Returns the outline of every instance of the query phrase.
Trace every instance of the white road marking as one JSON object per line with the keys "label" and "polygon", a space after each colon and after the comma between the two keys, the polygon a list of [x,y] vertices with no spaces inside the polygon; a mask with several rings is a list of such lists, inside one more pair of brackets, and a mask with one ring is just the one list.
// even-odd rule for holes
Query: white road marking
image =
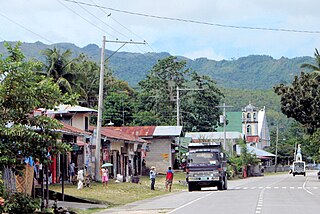
{"label": "white road marking", "polygon": [[304,183],[303,185],[303,189],[308,193],[312,195],[315,195],[313,193],[306,189],[306,187],[305,187],[308,180],[308,178],[307,178]]}
{"label": "white road marking", "polygon": [[206,195],[196,199],[185,204],[179,207],[172,210],[173,211],[168,212],[168,214],[172,213],[185,207],[190,205],[191,204],[195,203],[195,202],[207,197],[213,194],[215,192],[211,192],[213,193],[210,193]]}

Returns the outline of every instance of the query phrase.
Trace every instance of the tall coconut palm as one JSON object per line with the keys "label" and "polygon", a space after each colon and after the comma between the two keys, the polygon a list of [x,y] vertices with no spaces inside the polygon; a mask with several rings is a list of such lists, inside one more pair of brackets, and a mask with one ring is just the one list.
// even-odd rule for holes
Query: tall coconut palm
{"label": "tall coconut palm", "polygon": [[301,65],[301,68],[306,68],[312,70],[312,72],[318,76],[320,75],[320,55],[317,49],[315,49],[315,53],[314,54],[316,62],[316,65],[306,63]]}
{"label": "tall coconut palm", "polygon": [[44,54],[46,58],[45,70],[43,74],[54,79],[54,83],[55,81],[59,86],[62,93],[71,93],[72,91],[72,86],[74,85],[75,75],[72,71],[73,63],[74,63],[74,59],[70,59],[72,53],[69,49],[61,53],[60,49],[58,49],[55,47],[52,49],[47,49],[43,51]]}

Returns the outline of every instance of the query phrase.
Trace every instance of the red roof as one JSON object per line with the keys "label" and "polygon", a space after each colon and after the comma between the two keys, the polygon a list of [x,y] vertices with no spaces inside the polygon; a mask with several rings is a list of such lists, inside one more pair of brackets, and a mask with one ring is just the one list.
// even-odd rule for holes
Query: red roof
{"label": "red roof", "polygon": [[[127,133],[120,130],[114,130],[115,127],[102,127],[101,131],[101,135],[102,135],[109,138],[124,140],[129,141],[143,143],[147,143],[147,141],[142,139],[137,136],[132,135],[128,134]],[[90,126],[90,130],[92,130],[92,131],[97,127]]]}
{"label": "red roof", "polygon": [[63,131],[72,133],[76,134],[85,135],[93,135],[89,132],[87,132],[78,128],[72,126],[68,124],[64,123],[60,121],[60,123],[64,126],[60,129]]}
{"label": "red roof", "polygon": [[156,126],[127,126],[125,127],[104,127],[101,129],[111,129],[113,130],[120,131],[123,133],[125,133],[133,136],[144,137],[152,137],[154,133]]}
{"label": "red roof", "polygon": [[258,143],[259,141],[259,136],[246,136],[246,142],[254,142]]}

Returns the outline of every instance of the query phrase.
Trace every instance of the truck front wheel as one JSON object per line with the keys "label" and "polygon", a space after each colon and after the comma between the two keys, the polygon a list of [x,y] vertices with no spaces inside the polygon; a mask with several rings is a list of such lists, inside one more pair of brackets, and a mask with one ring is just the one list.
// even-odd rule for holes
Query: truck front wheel
{"label": "truck front wheel", "polygon": [[191,183],[188,183],[188,191],[191,192],[195,190],[195,185]]}
{"label": "truck front wheel", "polygon": [[225,175],[224,180],[224,188],[222,189],[227,190],[227,177]]}
{"label": "truck front wheel", "polygon": [[218,183],[217,188],[219,190],[223,190],[224,185],[224,181],[222,180]]}

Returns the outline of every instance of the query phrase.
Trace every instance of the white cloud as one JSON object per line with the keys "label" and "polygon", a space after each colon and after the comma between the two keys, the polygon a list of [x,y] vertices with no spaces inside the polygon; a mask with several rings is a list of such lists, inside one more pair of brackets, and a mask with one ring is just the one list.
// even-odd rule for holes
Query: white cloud
{"label": "white cloud", "polygon": [[[83,47],[91,42],[101,46],[102,35],[106,35],[108,39],[115,39],[140,41],[144,38],[156,52],[162,51],[177,55],[186,55],[193,58],[204,57],[216,59],[245,56],[251,54],[264,54],[276,57],[286,56],[290,57],[306,55],[312,55],[315,48],[320,48],[319,34],[284,33],[271,31],[257,31],[227,28],[150,18],[126,14],[108,10],[104,13],[98,8],[82,6],[99,18],[98,20],[76,4],[60,0],[51,1],[35,0],[13,0],[1,2],[0,13],[12,19],[27,28],[53,42],[70,42]],[[90,4],[95,3],[102,6],[117,9],[153,15],[179,18],[220,24],[257,27],[296,29],[301,30],[318,30],[320,0],[270,0],[266,1],[248,0],[233,0],[223,1],[201,0],[196,1],[176,0],[164,0],[160,1],[140,0],[131,1],[125,0],[80,0]],[[0,39],[10,40],[37,41],[48,42],[0,16]],[[139,52],[144,51],[153,51],[143,46],[138,47],[126,45],[122,50]],[[117,45],[108,44],[107,49],[118,49]],[[118,22],[131,30],[129,31],[121,26]],[[105,18],[110,12],[112,18]],[[111,28],[102,23],[101,20],[108,24]],[[66,5],[61,5],[59,1]],[[91,24],[83,19],[88,20]]]}
{"label": "white cloud", "polygon": [[217,53],[211,48],[205,48],[203,49],[197,50],[190,52],[184,53],[183,56],[187,57],[194,60],[194,59],[203,57],[214,60],[219,61],[226,58],[222,55]]}

